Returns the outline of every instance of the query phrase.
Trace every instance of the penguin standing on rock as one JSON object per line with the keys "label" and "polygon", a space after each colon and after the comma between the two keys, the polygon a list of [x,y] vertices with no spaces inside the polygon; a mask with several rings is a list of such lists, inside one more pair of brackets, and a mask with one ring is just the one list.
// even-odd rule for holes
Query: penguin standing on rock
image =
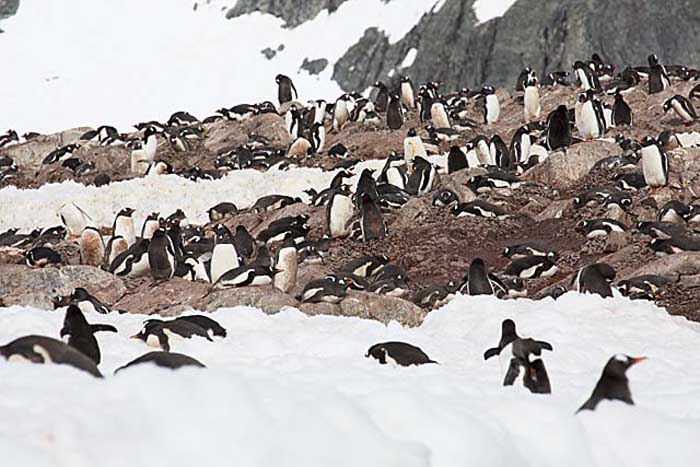
{"label": "penguin standing on rock", "polygon": [[298,94],[296,89],[291,79],[287,76],[282,74],[278,74],[275,79],[278,86],[278,100],[280,105],[284,104],[298,98]]}
{"label": "penguin standing on rock", "polygon": [[375,97],[374,102],[376,111],[382,113],[386,112],[388,104],[389,98],[389,92],[387,87],[383,82],[378,81],[372,86],[378,89],[378,91]]}
{"label": "penguin standing on rock", "polygon": [[365,242],[376,239],[382,239],[388,234],[388,230],[386,222],[383,217],[381,211],[376,202],[367,192],[360,195],[360,223],[362,239]]}
{"label": "penguin standing on rock", "polygon": [[494,289],[489,277],[485,262],[480,258],[474,258],[470,264],[468,272],[468,278],[466,282],[466,287],[461,287],[467,295],[495,295]]}
{"label": "penguin standing on rock", "polygon": [[664,66],[660,64],[658,58],[655,54],[648,55],[649,73],[648,80],[649,90],[649,94],[654,94],[662,92],[670,86],[670,80],[667,72]]}
{"label": "penguin standing on rock", "polygon": [[416,104],[413,86],[411,81],[408,76],[404,76],[401,80],[400,90],[401,92],[400,100],[403,105],[407,108],[411,110],[416,108]]}
{"label": "penguin standing on rock", "polygon": [[150,270],[154,280],[158,281],[171,279],[175,273],[176,263],[175,253],[173,243],[164,228],[159,228],[154,234],[150,242],[148,250],[148,258]]}
{"label": "penguin standing on rock", "polygon": [[354,206],[351,195],[348,193],[337,189],[331,196],[326,208],[327,228],[327,234],[332,238],[340,238],[348,236],[351,232],[351,220],[355,213]]}
{"label": "penguin standing on rock", "polygon": [[288,293],[293,289],[296,284],[298,261],[298,254],[297,249],[294,243],[291,239],[286,239],[277,252],[275,266],[278,270],[273,279],[273,286],[284,293]]}
{"label": "penguin standing on rock", "polygon": [[576,117],[576,125],[582,139],[587,140],[591,140],[599,138],[605,134],[606,128],[604,113],[601,102],[597,99],[592,91],[588,91],[579,95],[578,104],[580,109]]}
{"label": "penguin standing on rock", "polygon": [[146,128],[143,137],[143,143],[141,149],[133,149],[131,152],[131,173],[137,176],[142,176],[146,174],[149,168],[154,161],[157,153],[158,144],[157,131],[152,127],[150,126]]}
{"label": "penguin standing on rock", "polygon": [[419,348],[410,344],[402,342],[386,342],[376,344],[369,348],[365,356],[367,358],[372,357],[381,364],[392,364],[403,366],[420,365],[425,364],[438,363],[432,360],[427,354]]}
{"label": "penguin standing on rock", "polygon": [[649,187],[660,187],[668,185],[668,157],[656,139],[649,137],[645,137],[642,143],[641,155],[644,180]]}
{"label": "penguin standing on rock", "polygon": [[101,235],[98,229],[88,226],[83,231],[80,238],[80,252],[81,264],[97,267],[101,265],[104,261],[105,255],[105,246]]}
{"label": "penguin standing on rock", "polygon": [[124,238],[129,246],[133,245],[136,240],[136,236],[133,219],[134,209],[128,208],[124,208],[117,214],[113,223],[113,236],[120,236]]}
{"label": "penguin standing on rock", "polygon": [[577,413],[586,410],[595,410],[598,404],[603,400],[618,400],[630,405],[634,405],[626,372],[630,367],[642,361],[646,360],[646,357],[632,357],[622,354],[617,354],[610,358],[605,367],[589,399],[578,409]]}
{"label": "penguin standing on rock", "polygon": [[539,91],[539,83],[535,71],[530,71],[524,84],[524,114],[525,122],[527,123],[538,120],[540,116],[541,110]]}
{"label": "penguin standing on rock", "polygon": [[403,125],[404,121],[404,117],[399,95],[395,94],[390,95],[390,99],[387,110],[387,124],[388,128],[392,130],[396,130],[400,129]]}
{"label": "penguin standing on rock", "polygon": [[632,125],[632,112],[629,106],[625,101],[622,95],[619,90],[615,94],[615,98],[612,111],[612,121],[614,126],[617,127],[625,125],[630,126]]}
{"label": "penguin standing on rock", "polygon": [[240,266],[241,259],[235,247],[233,236],[227,227],[221,224],[214,225],[215,241],[215,245],[212,252],[211,263],[211,270],[210,274],[212,283],[217,282],[220,277],[226,272]]}
{"label": "penguin standing on rock", "polygon": [[427,158],[427,152],[422,139],[418,136],[415,128],[410,128],[404,141],[404,159],[407,167],[412,169],[412,164],[415,157]]}
{"label": "penguin standing on rock", "polygon": [[483,99],[482,104],[482,111],[484,118],[484,124],[490,125],[498,121],[500,114],[500,103],[493,87],[488,85],[483,87],[480,93]]}

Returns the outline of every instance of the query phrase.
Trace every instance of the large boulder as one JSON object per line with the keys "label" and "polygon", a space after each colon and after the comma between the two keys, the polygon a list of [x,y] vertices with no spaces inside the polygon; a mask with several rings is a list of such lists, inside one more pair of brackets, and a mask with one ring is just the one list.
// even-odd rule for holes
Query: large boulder
{"label": "large boulder", "polygon": [[248,306],[258,308],[268,314],[274,314],[278,312],[283,308],[288,306],[295,307],[298,303],[293,297],[282,292],[270,286],[262,287],[248,287],[234,288],[218,291],[213,293],[207,298],[206,311],[212,311],[222,308],[229,308],[239,306]]}
{"label": "large boulder", "polygon": [[290,138],[284,123],[284,119],[278,115],[274,114],[263,114],[240,122],[232,121],[220,121],[212,124],[208,131],[204,146],[209,151],[216,153],[224,149],[238,146],[247,143],[249,134],[254,134],[266,138],[272,146],[282,148],[287,146]]}
{"label": "large boulder", "polygon": [[340,304],[340,311],[343,316],[354,316],[362,318],[379,320],[385,324],[393,320],[397,321],[403,325],[413,327],[420,325],[426,315],[426,311],[411,302],[400,298],[364,292],[360,292],[350,291],[348,295]]}
{"label": "large boulder", "polygon": [[118,277],[91,266],[66,266],[59,268],[51,268],[35,269],[22,265],[0,264],[0,295],[6,305],[27,305],[45,309],[53,309],[52,300],[57,295],[70,295],[75,287],[83,287],[99,299],[106,303],[111,304],[117,301],[126,291],[124,284]]}
{"label": "large boulder", "polygon": [[522,178],[527,181],[544,184],[554,188],[569,188],[586,175],[598,161],[606,157],[616,154],[619,150],[618,146],[613,142],[605,140],[597,140],[573,145],[565,152],[561,151],[552,153],[546,160],[527,171]]}
{"label": "large boulder", "polygon": [[23,169],[37,170],[41,167],[43,159],[52,151],[63,146],[77,142],[80,136],[91,129],[87,127],[80,127],[49,135],[40,135],[25,143],[10,146],[0,150],[1,153],[12,158],[17,166]]}
{"label": "large boulder", "polygon": [[134,288],[114,305],[115,309],[131,313],[146,314],[159,314],[163,316],[175,316],[190,308],[199,309],[206,309],[206,296],[210,289],[210,284],[194,282],[179,278],[173,278],[169,280],[155,284],[150,280],[143,280]]}
{"label": "large boulder", "polygon": [[675,254],[665,256],[636,268],[626,271],[619,279],[651,274],[660,275],[666,278],[674,281],[678,280],[682,283],[692,280],[694,286],[698,285],[697,283],[700,278],[700,252],[682,252]]}

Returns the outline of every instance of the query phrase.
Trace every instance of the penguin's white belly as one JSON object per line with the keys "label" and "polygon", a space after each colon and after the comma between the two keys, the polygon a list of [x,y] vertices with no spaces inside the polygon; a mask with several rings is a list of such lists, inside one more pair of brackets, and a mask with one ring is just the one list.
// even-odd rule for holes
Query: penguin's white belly
{"label": "penguin's white belly", "polygon": [[147,253],[145,253],[141,256],[140,260],[132,264],[131,271],[126,275],[130,277],[134,277],[146,274],[150,269],[150,267]]}
{"label": "penguin's white belly", "polygon": [[664,170],[661,154],[657,150],[649,151],[645,148],[642,151],[642,166],[644,178],[649,186],[662,186],[666,185],[666,177]]}
{"label": "penguin's white belly", "polygon": [[436,128],[450,128],[451,126],[448,118],[444,108],[441,104],[434,104],[431,108],[431,117],[433,124]]}
{"label": "penguin's white belly", "polygon": [[577,126],[579,129],[580,134],[582,138],[587,140],[594,139],[600,136],[598,126],[596,115],[592,105],[584,105],[580,113],[580,121],[577,121]]}
{"label": "penguin's white belly", "polygon": [[688,122],[692,121],[692,117],[683,107],[677,100],[673,100],[675,101],[672,101],[672,106],[674,110],[685,122]]}
{"label": "penguin's white belly", "polygon": [[613,110],[606,107],[603,110],[604,117],[606,122],[606,127],[609,128],[613,128],[615,127],[613,119]]}
{"label": "penguin's white belly", "polygon": [[223,243],[215,246],[212,254],[211,267],[211,281],[215,282],[225,273],[240,266],[236,250],[233,244]]}
{"label": "penguin's white belly", "polygon": [[488,124],[495,123],[498,119],[500,115],[500,104],[497,97],[494,95],[487,95],[486,98],[486,105],[487,115],[486,119]]}
{"label": "penguin's white belly", "polygon": [[466,154],[467,164],[469,168],[474,168],[479,166],[480,165],[480,161],[476,150],[471,150]]}
{"label": "penguin's white belly", "polygon": [[348,235],[350,233],[348,228],[351,219],[354,213],[354,209],[352,201],[349,196],[336,195],[333,199],[330,211],[329,227],[331,236],[336,237],[340,237]]}
{"label": "penguin's white belly", "polygon": [[405,189],[405,182],[403,177],[399,169],[395,167],[390,167],[387,171],[386,175],[388,183],[397,187],[401,189]]}
{"label": "penguin's white belly", "polygon": [[117,220],[115,225],[114,236],[120,236],[124,238],[129,246],[133,245],[136,240],[136,236],[133,221],[131,217],[120,216]]}
{"label": "penguin's white belly", "polygon": [[146,345],[153,348],[161,348],[160,342],[157,336],[153,334],[149,334],[147,337],[146,341]]}
{"label": "penguin's white belly", "polygon": [[525,119],[527,122],[538,119],[540,117],[541,109],[538,90],[536,86],[529,86],[525,88],[524,103],[525,115]]}

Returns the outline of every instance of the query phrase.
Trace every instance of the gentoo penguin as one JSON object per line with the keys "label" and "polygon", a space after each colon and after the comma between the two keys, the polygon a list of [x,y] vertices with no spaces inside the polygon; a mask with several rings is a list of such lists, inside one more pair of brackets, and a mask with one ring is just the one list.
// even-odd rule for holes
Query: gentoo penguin
{"label": "gentoo penguin", "polygon": [[138,241],[124,252],[116,256],[109,267],[109,272],[118,276],[136,277],[147,273],[149,269],[149,261],[148,254],[150,239],[145,238]]}
{"label": "gentoo penguin", "polygon": [[502,352],[504,359],[510,357],[507,371],[503,383],[504,387],[513,385],[520,374],[522,368],[523,380],[523,385],[533,393],[547,394],[551,393],[551,387],[547,372],[541,357],[542,350],[553,350],[550,344],[529,338],[524,339],[518,338],[504,348]]}
{"label": "gentoo penguin", "polygon": [[523,69],[518,76],[516,83],[515,90],[517,92],[523,92],[528,78],[533,70],[528,66]]}
{"label": "gentoo penguin", "polygon": [[468,295],[494,295],[494,289],[492,284],[488,277],[488,273],[485,262],[480,258],[474,258],[470,264],[468,272],[468,279],[466,282],[466,287],[462,290]]}
{"label": "gentoo penguin", "polygon": [[275,211],[289,205],[301,202],[301,198],[295,198],[284,195],[278,195],[269,195],[263,196],[256,200],[256,201],[250,209],[256,213]]}
{"label": "gentoo penguin", "polygon": [[299,136],[292,141],[287,150],[286,157],[294,159],[302,159],[310,156],[314,154],[315,148],[313,144],[310,140],[303,136]]}
{"label": "gentoo penguin", "polygon": [[62,223],[66,228],[70,237],[77,237],[81,235],[86,226],[95,226],[95,224],[91,217],[82,209],[74,203],[68,203],[61,206],[58,213]]}
{"label": "gentoo penguin", "polygon": [[339,97],[336,101],[334,106],[333,121],[333,128],[336,132],[341,130],[346,123],[350,120],[350,109],[348,104],[351,99],[349,95],[345,94]]}
{"label": "gentoo penguin", "polygon": [[192,357],[179,353],[172,352],[154,351],[145,354],[138,358],[115,370],[115,374],[127,368],[137,365],[148,363],[154,364],[159,367],[172,369],[173,370],[189,366],[193,367],[206,368],[204,364]]}
{"label": "gentoo penguin", "polygon": [[522,279],[533,279],[546,277],[550,277],[556,274],[559,270],[555,263],[546,256],[527,256],[527,257],[516,259],[508,265],[504,272],[505,275],[518,277]]}
{"label": "gentoo penguin", "polygon": [[535,72],[531,71],[528,75],[524,84],[524,114],[525,122],[528,123],[539,119],[541,113],[541,109],[539,93],[539,81]]}
{"label": "gentoo penguin", "polygon": [[500,103],[493,87],[487,85],[482,88],[481,93],[483,97],[482,111],[484,116],[484,123],[490,125],[498,121],[500,114]]}
{"label": "gentoo penguin", "polygon": [[648,80],[649,90],[649,94],[655,94],[661,92],[670,86],[670,80],[667,72],[664,66],[660,64],[658,58],[655,54],[648,55],[649,73]]}
{"label": "gentoo penguin", "polygon": [[367,358],[372,357],[381,364],[391,364],[403,366],[420,365],[424,364],[439,363],[430,359],[426,353],[419,348],[410,344],[403,342],[394,341],[375,344],[369,348],[365,356]]}
{"label": "gentoo penguin", "polygon": [[145,175],[151,165],[154,161],[157,153],[158,142],[157,133],[155,129],[151,127],[147,127],[144,133],[142,148],[131,150],[131,170],[132,174],[139,176]]}
{"label": "gentoo penguin", "polygon": [[389,92],[387,86],[380,81],[378,81],[372,86],[378,89],[378,91],[375,97],[374,102],[376,111],[382,113],[386,112],[388,104],[389,96]]}
{"label": "gentoo penguin", "polygon": [[277,252],[275,266],[278,271],[273,278],[273,286],[284,293],[288,293],[296,286],[296,280],[298,264],[298,256],[297,247],[291,239],[286,239]]}
{"label": "gentoo penguin", "polygon": [[175,319],[187,321],[193,323],[198,326],[205,330],[210,336],[215,337],[220,337],[224,338],[227,336],[227,332],[225,328],[221,326],[218,322],[211,318],[200,314],[196,315],[191,315],[181,316]]}
{"label": "gentoo penguin", "polygon": [[408,76],[403,76],[401,80],[400,90],[401,94],[400,100],[403,105],[410,110],[416,109],[416,105],[413,86],[411,81]]}
{"label": "gentoo penguin", "polygon": [[50,265],[60,265],[63,263],[63,259],[61,255],[50,247],[34,247],[24,253],[24,255],[26,264],[31,267],[43,268]]}
{"label": "gentoo penguin", "polygon": [[666,101],[663,105],[664,114],[665,113],[672,109],[682,119],[684,123],[689,124],[698,119],[698,117],[693,105],[689,99],[681,95],[675,95]]}
{"label": "gentoo penguin", "polygon": [[207,331],[195,324],[189,321],[176,319],[171,321],[153,320],[147,320],[141,330],[136,334],[131,336],[132,339],[138,339],[143,341],[150,347],[160,348],[164,351],[169,352],[175,340],[179,338],[185,338],[189,339],[196,336],[212,341]]}
{"label": "gentoo penguin", "polygon": [[253,237],[243,225],[238,225],[233,235],[233,241],[237,254],[245,260],[252,258],[255,252],[255,241]]}
{"label": "gentoo penguin", "polygon": [[410,194],[420,196],[427,193],[432,190],[437,174],[437,170],[434,165],[424,158],[422,157],[416,157],[413,161],[413,170],[408,180],[406,187],[406,191]]}
{"label": "gentoo penguin", "polygon": [[348,273],[365,278],[373,276],[383,269],[390,261],[388,257],[384,255],[374,255],[370,256],[363,256],[350,261],[340,268],[340,272]]}
{"label": "gentoo penguin", "polygon": [[432,202],[433,205],[439,207],[449,207],[460,202],[458,197],[451,189],[444,188],[435,192]]}
{"label": "gentoo penguin", "polygon": [[555,260],[557,257],[557,253],[553,250],[541,244],[533,242],[528,242],[524,243],[517,243],[504,248],[502,252],[502,256],[515,260],[531,256],[540,256],[549,258],[551,260]]}
{"label": "gentoo penguin", "polygon": [[575,289],[580,293],[586,293],[597,294],[604,298],[613,296],[610,284],[615,278],[616,272],[612,267],[605,263],[595,263],[581,268],[574,278],[573,282]]}
{"label": "gentoo penguin", "polygon": [[157,229],[149,243],[148,252],[148,258],[150,270],[154,280],[158,281],[171,279],[174,275],[176,266],[176,258],[173,243],[164,228]]}
{"label": "gentoo penguin", "polygon": [[593,238],[606,236],[613,232],[625,232],[627,229],[625,225],[613,219],[605,218],[599,218],[601,219],[583,220],[578,223],[578,227],[586,234],[587,238]]}
{"label": "gentoo penguin", "polygon": [[211,208],[207,211],[210,222],[218,222],[222,220],[226,217],[235,215],[238,211],[238,209],[234,203],[226,202],[221,202]]}
{"label": "gentoo penguin", "polygon": [[461,148],[457,146],[452,146],[449,151],[447,157],[447,173],[450,174],[457,172],[457,171],[469,168],[469,165],[467,159],[467,155],[463,152]]}
{"label": "gentoo penguin", "polygon": [[98,229],[88,226],[83,231],[80,238],[79,249],[80,247],[80,264],[98,267],[104,262],[105,256],[105,246],[101,235]]}
{"label": "gentoo penguin", "polygon": [[46,165],[51,164],[58,162],[63,162],[69,159],[71,159],[74,152],[81,147],[79,144],[70,144],[50,152],[47,156],[43,159],[42,164]]}
{"label": "gentoo penguin", "polygon": [[671,222],[684,225],[690,213],[690,207],[681,201],[675,200],[671,200],[662,206],[657,213],[657,222]]}
{"label": "gentoo penguin", "polygon": [[291,138],[295,138],[301,135],[301,125],[302,125],[300,113],[298,109],[295,105],[291,105],[289,109],[285,113],[284,117],[285,121],[285,126]]}
{"label": "gentoo penguin", "polygon": [[76,305],[83,313],[92,313],[107,314],[111,312],[110,307],[91,294],[84,288],[79,287],[74,289],[69,298],[71,304]]}
{"label": "gentoo penguin", "polygon": [[606,130],[606,124],[601,103],[595,96],[592,91],[588,91],[579,95],[578,103],[580,109],[576,117],[576,126],[582,139],[587,140],[591,140],[596,139],[604,135]]}
{"label": "gentoo penguin", "polygon": [[503,169],[510,170],[513,166],[509,150],[502,138],[498,134],[494,134],[489,141],[489,146],[490,160],[493,161],[496,166]]}
{"label": "gentoo penguin", "polygon": [[589,399],[578,409],[577,413],[583,410],[595,410],[599,402],[605,399],[610,400],[618,400],[630,405],[634,405],[629,387],[629,382],[626,376],[626,371],[635,364],[645,360],[647,357],[632,357],[622,354],[617,354],[609,359]]}
{"label": "gentoo penguin", "polygon": [[526,125],[517,129],[511,140],[510,149],[510,156],[514,164],[525,164],[529,159],[532,147],[529,127]]}
{"label": "gentoo penguin", "polygon": [[331,303],[336,304],[343,300],[347,293],[347,288],[344,280],[337,280],[330,277],[311,281],[306,284],[302,292],[297,299],[305,303]]}
{"label": "gentoo penguin", "polygon": [[124,238],[129,246],[133,245],[136,240],[136,234],[132,215],[136,210],[129,208],[124,208],[117,214],[113,223],[113,236],[120,236]]}
{"label": "gentoo penguin", "polygon": [[430,110],[431,114],[431,120],[435,128],[440,129],[447,129],[451,128],[451,125],[444,103],[440,101],[435,101],[432,105]]}
{"label": "gentoo penguin", "polygon": [[60,332],[60,337],[63,338],[70,336],[67,343],[87,356],[99,366],[101,359],[101,355],[98,343],[94,335],[96,331],[104,331],[117,332],[116,327],[109,325],[90,325],[87,321],[81,310],[75,305],[70,305],[66,311],[62,328]]}
{"label": "gentoo penguin", "polygon": [[668,238],[655,238],[650,241],[649,248],[655,252],[657,256],[661,256],[689,251],[700,252],[700,241],[696,236],[682,235],[674,235]]}
{"label": "gentoo penguin", "polygon": [[478,199],[475,200],[470,202],[462,203],[452,206],[450,212],[458,218],[465,217],[473,217],[496,218],[503,219],[509,214],[502,208],[491,203]]}
{"label": "gentoo penguin", "polygon": [[296,89],[291,79],[287,75],[278,74],[275,79],[275,80],[278,85],[278,99],[280,105],[291,101],[298,98],[298,94]]}
{"label": "gentoo penguin", "polygon": [[331,195],[326,208],[326,217],[327,233],[330,238],[343,238],[348,236],[351,232],[351,221],[354,215],[355,211],[351,195],[345,191],[335,190]]}
{"label": "gentoo penguin", "polygon": [[233,236],[228,228],[221,224],[214,225],[215,241],[215,245],[212,252],[211,261],[211,270],[210,274],[212,283],[216,283],[222,275],[228,271],[239,267],[241,263],[241,259],[239,254],[236,249]]}
{"label": "gentoo penguin", "polygon": [[506,319],[502,321],[501,332],[501,337],[497,347],[487,349],[483,356],[485,361],[494,356],[498,356],[503,349],[519,337],[516,331],[516,325],[514,321],[510,319]]}
{"label": "gentoo penguin", "polygon": [[325,147],[326,135],[325,125],[322,123],[317,122],[312,124],[312,144],[314,148],[315,153],[322,154]]}
{"label": "gentoo penguin", "polygon": [[387,224],[383,217],[380,209],[373,198],[367,193],[360,194],[360,223],[362,239],[365,242],[376,239],[383,239],[388,233]]}
{"label": "gentoo penguin", "polygon": [[673,282],[671,280],[659,275],[650,274],[632,277],[618,282],[615,287],[625,296],[635,299],[641,298],[650,300],[654,300],[656,294],[658,290]]}
{"label": "gentoo penguin", "polygon": [[63,342],[49,337],[34,335],[29,335],[17,339],[3,346],[0,346],[0,355],[10,362],[28,362],[40,364],[45,364],[49,363],[69,365],[89,373],[94,376],[101,378],[102,376],[93,360],[75,348]]}
{"label": "gentoo penguin", "polygon": [[141,238],[150,240],[155,232],[160,226],[160,214],[156,212],[153,212],[146,217],[142,226],[141,233]]}
{"label": "gentoo penguin", "polygon": [[559,105],[556,109],[549,114],[547,118],[546,141],[546,145],[549,150],[552,151],[570,146],[572,142],[571,127],[568,114],[568,110],[565,105]]}
{"label": "gentoo penguin", "polygon": [[600,83],[598,78],[591,68],[587,66],[584,62],[580,61],[576,61],[573,66],[574,72],[576,79],[580,86],[583,91],[596,90],[600,89]]}
{"label": "gentoo penguin", "polygon": [[390,95],[390,99],[387,110],[387,125],[389,129],[396,130],[400,129],[403,125],[404,121],[403,109],[402,109],[399,95],[395,94]]}
{"label": "gentoo penguin", "polygon": [[409,171],[412,170],[414,157],[418,157],[427,158],[427,152],[421,137],[418,136],[415,128],[410,128],[404,140],[404,160]]}
{"label": "gentoo penguin", "polygon": [[615,98],[612,111],[612,122],[615,127],[626,125],[631,126],[632,124],[632,112],[628,104],[624,100],[622,95],[619,91],[615,93]]}
{"label": "gentoo penguin", "polygon": [[220,276],[214,283],[213,290],[220,290],[234,287],[257,286],[267,285],[271,284],[274,276],[279,271],[269,266],[263,266],[252,262],[250,265],[244,265],[227,271]]}
{"label": "gentoo penguin", "polygon": [[659,187],[667,185],[668,181],[668,159],[666,154],[656,139],[649,137],[645,137],[642,143],[641,155],[644,180],[649,187]]}

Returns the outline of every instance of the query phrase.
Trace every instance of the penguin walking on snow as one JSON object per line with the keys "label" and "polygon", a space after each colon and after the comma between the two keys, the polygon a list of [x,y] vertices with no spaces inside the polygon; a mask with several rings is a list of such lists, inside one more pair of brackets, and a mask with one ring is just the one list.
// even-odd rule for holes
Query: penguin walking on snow
{"label": "penguin walking on snow", "polygon": [[376,344],[369,348],[365,356],[367,358],[372,357],[381,364],[393,364],[402,366],[406,366],[428,364],[438,363],[432,360],[424,351],[417,347],[407,343],[401,342],[385,342]]}
{"label": "penguin walking on snow", "polygon": [[630,367],[646,359],[646,357],[632,357],[622,354],[617,354],[610,358],[605,367],[589,399],[578,409],[577,413],[586,410],[594,411],[601,400],[618,400],[630,405],[634,405],[626,372]]}
{"label": "penguin walking on snow", "polygon": [[668,185],[668,157],[656,139],[649,137],[645,137],[642,143],[641,155],[644,180],[649,187],[660,187]]}
{"label": "penguin walking on snow", "polygon": [[287,76],[282,74],[278,74],[275,79],[278,86],[278,99],[280,105],[289,102],[298,98],[298,94],[296,89],[291,79]]}

